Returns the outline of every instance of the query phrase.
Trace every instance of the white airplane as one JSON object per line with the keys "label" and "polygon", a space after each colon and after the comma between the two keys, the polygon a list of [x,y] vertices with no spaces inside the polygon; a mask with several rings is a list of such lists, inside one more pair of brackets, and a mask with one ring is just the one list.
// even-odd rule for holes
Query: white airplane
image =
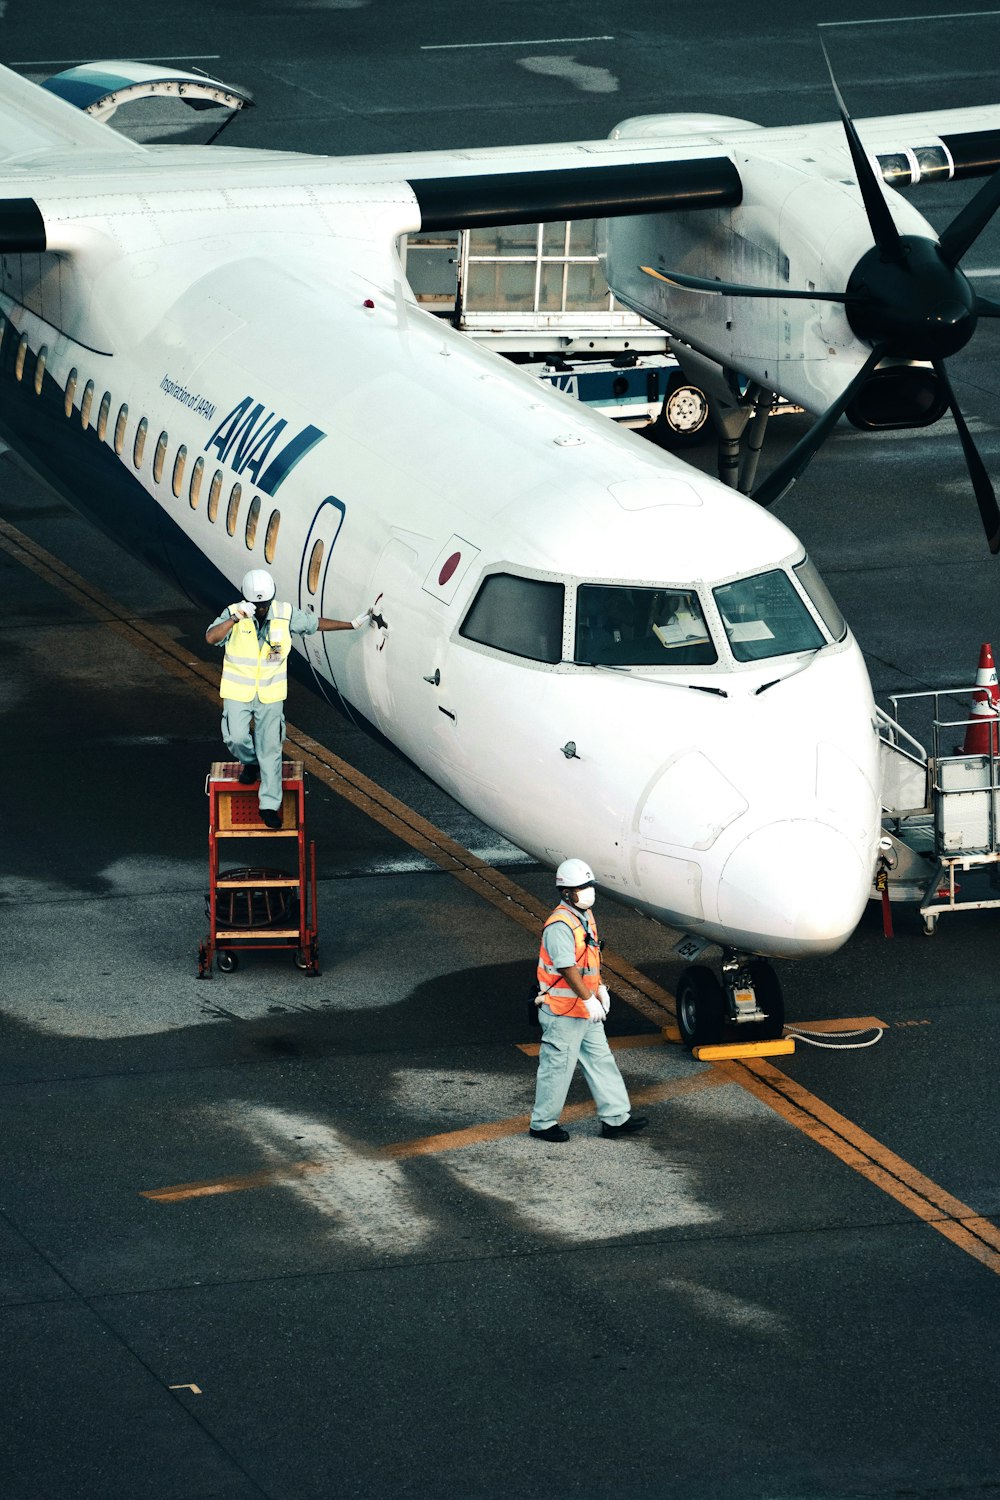
{"label": "white airplane", "polygon": [[[215,147],[138,147],[104,123],[121,101],[154,92],[237,106],[246,97],[209,79],[116,62],[74,68],[42,89],[0,69],[0,427],[7,442],[80,509],[215,612],[251,565],[270,566],[282,597],[327,615],[351,616],[377,598],[377,630],[304,638],[298,646],[320,689],[362,715],[462,804],[547,865],[583,854],[603,888],[724,951],[723,979],[694,963],[677,986],[681,1028],[686,1042],[717,1040],[729,1020],[760,1036],[780,1033],[784,1009],[770,957],[830,953],[852,933],[869,896],[880,830],[877,716],[861,652],[797,538],[760,506],[586,411],[455,333],[417,306],[398,266],[396,238],[421,226],[612,215],[611,271],[644,311],[673,313],[674,289],[638,267],[674,269],[677,244],[702,275],[786,276],[834,292],[864,257],[864,223],[900,220],[917,237],[912,209],[869,183],[861,197],[835,125],[775,132],[712,119],[626,122],[609,142],[345,160]],[[891,339],[857,330],[873,304],[753,299],[765,319],[722,349],[716,295],[688,290],[688,341],[807,405],[861,390]],[[943,152],[963,172],[996,166],[1000,110],[862,123],[880,152]]]}

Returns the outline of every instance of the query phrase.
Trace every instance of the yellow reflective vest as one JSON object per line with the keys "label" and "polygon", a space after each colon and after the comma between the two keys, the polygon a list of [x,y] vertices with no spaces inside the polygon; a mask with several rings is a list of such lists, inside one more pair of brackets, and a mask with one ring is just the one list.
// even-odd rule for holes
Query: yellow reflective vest
{"label": "yellow reflective vest", "polygon": [[220,697],[250,703],[256,695],[262,703],[283,701],[287,695],[287,660],[291,647],[290,619],[292,612],[292,604],[273,602],[268,621],[268,639],[258,639],[255,621],[241,616],[227,638],[220,685]]}
{"label": "yellow reflective vest", "polygon": [[[589,934],[577,910],[561,902],[546,920],[545,927],[557,921],[565,923],[573,933],[575,952],[573,961],[580,972],[584,986],[592,996],[600,986],[600,952],[595,918],[590,917],[591,930]],[[587,1019],[586,1007],[559,972],[546,948],[543,928],[536,976],[539,990],[544,993],[544,1003],[556,1014]]]}

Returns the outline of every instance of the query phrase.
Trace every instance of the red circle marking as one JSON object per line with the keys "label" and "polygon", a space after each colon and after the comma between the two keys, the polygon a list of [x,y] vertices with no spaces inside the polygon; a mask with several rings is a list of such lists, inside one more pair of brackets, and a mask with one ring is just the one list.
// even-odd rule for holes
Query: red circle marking
{"label": "red circle marking", "polygon": [[439,586],[445,585],[453,575],[461,559],[461,552],[455,552],[444,563],[439,574]]}

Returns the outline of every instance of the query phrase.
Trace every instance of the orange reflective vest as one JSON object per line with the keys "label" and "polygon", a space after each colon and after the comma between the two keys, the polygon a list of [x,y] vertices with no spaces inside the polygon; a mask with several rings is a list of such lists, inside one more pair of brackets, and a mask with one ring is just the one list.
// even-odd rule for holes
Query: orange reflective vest
{"label": "orange reflective vest", "polygon": [[[566,924],[573,933],[575,952],[574,961],[581,974],[584,986],[592,995],[600,985],[600,953],[595,919],[590,915],[591,931],[587,930],[580,913],[566,903],[560,903],[546,921],[545,928],[557,921]],[[545,929],[543,929],[536,976],[540,993],[545,991],[543,1003],[549,1006],[553,1013],[587,1019],[587,1008],[556,967],[545,945]]]}
{"label": "orange reflective vest", "polygon": [[271,606],[267,634],[270,639],[258,639],[255,621],[241,616],[227,638],[220,685],[220,697],[250,703],[256,695],[262,703],[283,701],[287,695],[287,660],[291,647],[290,620],[292,612],[292,604],[274,602]]}

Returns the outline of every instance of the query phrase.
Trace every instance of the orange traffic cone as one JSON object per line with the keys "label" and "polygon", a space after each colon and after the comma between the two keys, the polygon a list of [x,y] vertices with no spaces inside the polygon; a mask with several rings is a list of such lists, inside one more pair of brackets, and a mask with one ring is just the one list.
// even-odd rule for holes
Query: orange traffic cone
{"label": "orange traffic cone", "polygon": [[1000,750],[1000,733],[997,728],[1000,717],[1000,691],[990,643],[982,643],[970,717],[977,722],[967,724],[962,754],[989,754],[991,747],[995,756]]}

